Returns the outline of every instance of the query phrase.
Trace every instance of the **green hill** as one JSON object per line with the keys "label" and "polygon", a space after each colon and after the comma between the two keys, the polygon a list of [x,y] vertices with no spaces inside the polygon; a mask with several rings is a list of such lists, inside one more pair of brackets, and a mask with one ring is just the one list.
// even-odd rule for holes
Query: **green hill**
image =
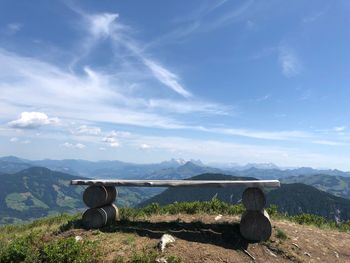
{"label": "green hill", "polygon": [[314,175],[302,175],[285,178],[281,179],[281,182],[286,183],[301,183],[312,186],[320,190],[325,191],[334,195],[350,199],[350,177],[338,176],[334,176],[326,174],[318,174]]}
{"label": "green hill", "polygon": [[[80,186],[71,186],[70,181],[79,178],[74,176],[40,167],[32,167],[13,174],[0,174],[0,224],[5,224],[31,220],[53,214],[65,212],[75,212],[84,208],[85,206],[82,201],[82,192],[84,188]],[[133,206],[142,201],[151,197],[152,195],[139,188],[123,188],[118,190],[118,198],[117,200],[118,206]]]}
{"label": "green hill", "polygon": [[0,224],[16,222],[24,220],[29,220],[55,213],[60,213],[66,211],[75,211],[83,206],[81,199],[82,187],[74,188],[68,184],[75,177],[70,175],[58,172],[54,172],[45,168],[33,167],[14,174],[1,174],[0,177]]}
{"label": "green hill", "polygon": [[[304,213],[308,213],[322,216],[332,220],[343,221],[350,219],[350,200],[338,197],[317,189],[311,186],[299,184],[282,184],[280,188],[271,190],[266,193],[268,205],[275,204],[278,206],[279,212],[294,215]],[[244,189],[242,187],[226,188],[210,188],[181,187],[177,188],[169,188],[163,192],[140,204],[142,206],[152,203],[158,203],[161,205],[166,205],[178,201],[206,201],[210,200],[214,197],[229,203],[236,203],[240,200]],[[227,175],[217,174],[205,174],[190,178],[194,180],[224,180],[255,179],[253,178],[235,177]]]}

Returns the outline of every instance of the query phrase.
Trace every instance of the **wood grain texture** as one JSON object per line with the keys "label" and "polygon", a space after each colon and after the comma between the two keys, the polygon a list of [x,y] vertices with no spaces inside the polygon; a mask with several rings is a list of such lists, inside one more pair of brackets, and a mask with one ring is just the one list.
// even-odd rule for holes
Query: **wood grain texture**
{"label": "wood grain texture", "polygon": [[247,188],[243,193],[242,198],[242,202],[246,209],[249,210],[259,211],[263,210],[266,204],[266,200],[264,192],[259,188],[253,187],[255,188]]}
{"label": "wood grain texture", "polygon": [[86,205],[91,208],[95,208],[104,206],[112,203],[115,201],[117,194],[116,188],[113,186],[96,185],[92,185],[85,189],[85,190],[83,194],[83,200]]}
{"label": "wood grain texture", "polygon": [[119,216],[119,212],[117,207],[113,204],[98,208],[91,208],[87,210],[83,213],[82,220],[82,222],[85,227],[89,229],[93,229],[100,228],[104,226],[108,225],[118,220]]}
{"label": "wood grain texture", "polygon": [[271,235],[272,231],[272,227],[269,216],[265,210],[260,211],[256,211],[248,210],[247,211],[243,213],[240,224],[240,231],[243,237],[248,240],[251,241],[265,241],[269,239]]}
{"label": "wood grain texture", "polygon": [[258,187],[275,188],[280,187],[280,182],[277,180],[255,180],[233,181],[220,181],[188,180],[117,180],[85,180],[72,180],[70,185],[101,185],[112,186],[127,187],[131,186],[136,187],[233,187],[237,186],[254,187]]}

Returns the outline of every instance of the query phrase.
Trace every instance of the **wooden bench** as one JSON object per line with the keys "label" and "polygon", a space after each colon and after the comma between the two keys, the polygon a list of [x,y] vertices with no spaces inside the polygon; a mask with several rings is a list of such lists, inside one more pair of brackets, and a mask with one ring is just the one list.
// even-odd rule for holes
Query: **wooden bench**
{"label": "wooden bench", "polygon": [[246,209],[241,218],[240,225],[240,231],[243,237],[252,241],[262,241],[270,238],[272,230],[270,219],[265,209],[266,201],[265,195],[262,189],[267,188],[276,188],[281,186],[279,180],[255,180],[233,181],[225,181],[219,180],[215,181],[203,180],[85,180],[72,180],[70,185],[85,185],[89,186],[85,190],[83,196],[84,203],[90,208],[83,213],[82,220],[84,225],[88,228],[99,228],[109,224],[117,220],[118,216],[118,208],[113,204],[117,195],[116,187],[235,187],[239,186],[247,188],[243,191],[242,202]]}

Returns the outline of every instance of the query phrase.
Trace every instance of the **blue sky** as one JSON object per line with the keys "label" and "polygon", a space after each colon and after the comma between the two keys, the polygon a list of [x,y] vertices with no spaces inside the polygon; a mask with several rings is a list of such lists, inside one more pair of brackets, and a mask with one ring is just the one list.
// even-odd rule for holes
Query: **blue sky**
{"label": "blue sky", "polygon": [[0,7],[0,155],[15,155],[32,159],[48,158],[113,159],[143,163],[156,162],[170,158],[199,159],[205,162],[273,162],[281,166],[304,166],[336,168],[350,170],[350,108],[348,103],[350,96],[350,43],[349,18],[350,5],[348,1],[194,1],[187,2],[167,1],[19,1],[2,0]]}

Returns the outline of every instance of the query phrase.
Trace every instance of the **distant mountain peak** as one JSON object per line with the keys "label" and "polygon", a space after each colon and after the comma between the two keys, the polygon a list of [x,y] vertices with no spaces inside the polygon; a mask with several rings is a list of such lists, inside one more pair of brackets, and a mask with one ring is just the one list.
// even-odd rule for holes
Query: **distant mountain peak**
{"label": "distant mountain peak", "polygon": [[278,166],[272,163],[249,163],[245,165],[244,168],[249,169],[249,168],[266,169],[281,169]]}
{"label": "distant mountain peak", "polygon": [[3,156],[5,157],[1,157],[0,160],[3,161],[17,163],[23,163],[26,161],[15,156]]}

